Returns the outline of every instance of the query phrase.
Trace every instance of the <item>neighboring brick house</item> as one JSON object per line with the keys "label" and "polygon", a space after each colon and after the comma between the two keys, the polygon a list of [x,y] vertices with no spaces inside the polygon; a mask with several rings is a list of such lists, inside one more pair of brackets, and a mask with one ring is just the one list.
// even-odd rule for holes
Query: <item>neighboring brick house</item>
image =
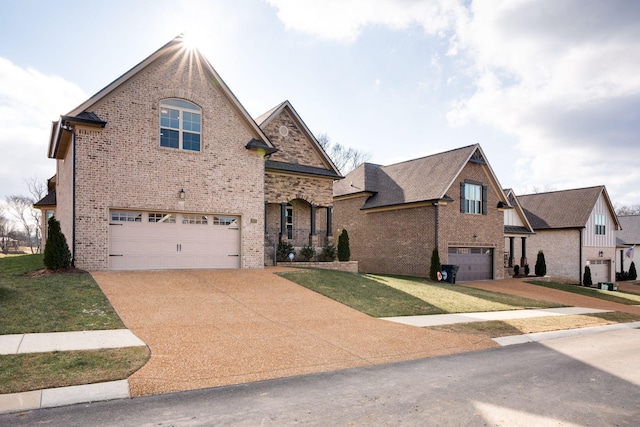
{"label": "neighboring brick house", "polygon": [[459,281],[470,280],[499,279],[504,277],[503,255],[504,241],[504,210],[510,208],[508,201],[480,146],[473,145],[441,153],[387,166],[364,163],[334,185],[334,221],[336,229],[347,229],[350,239],[351,259],[358,261],[361,272],[423,276],[428,276],[433,248],[437,246],[442,264],[455,264],[460,266],[457,277]]}
{"label": "neighboring brick house", "polygon": [[581,284],[585,266],[589,264],[593,283],[615,281],[615,272],[616,232],[621,228],[605,186],[585,188],[516,196],[536,234],[528,238],[531,270],[533,272],[536,257],[539,250],[544,252],[548,276],[555,278]]}
{"label": "neighboring brick house", "polygon": [[620,223],[621,229],[617,231],[616,238],[616,242],[618,255],[615,269],[616,273],[624,272],[628,272],[631,262],[635,262],[636,270],[640,270],[640,251],[636,251],[636,246],[640,246],[640,215],[627,215],[618,217]]}
{"label": "neighboring brick house", "polygon": [[332,228],[333,182],[342,177],[336,167],[307,127],[289,101],[285,101],[257,118],[256,121],[278,151],[268,156],[265,166],[265,263],[269,265],[273,264],[276,249],[279,242],[288,242],[298,249],[309,246],[316,248],[324,247],[334,243]]}
{"label": "neighboring brick house", "polygon": [[[48,156],[57,160],[54,204],[44,199],[36,204],[44,210],[53,210],[69,243],[76,267],[89,270],[192,268],[260,268],[264,266],[265,222],[265,188],[265,166],[273,162],[264,158],[277,152],[266,133],[250,116],[206,59],[195,50],[187,48],[180,35],[75,109],[53,124]],[[302,194],[300,198],[320,206],[330,206],[312,187],[319,182],[303,182],[299,175],[291,173],[288,194]],[[285,151],[292,147],[280,144]]]}

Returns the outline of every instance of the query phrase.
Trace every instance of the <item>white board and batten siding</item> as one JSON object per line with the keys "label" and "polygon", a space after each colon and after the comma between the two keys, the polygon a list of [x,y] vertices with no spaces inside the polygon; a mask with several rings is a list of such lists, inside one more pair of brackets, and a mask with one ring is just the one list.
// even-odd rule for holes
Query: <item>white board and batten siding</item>
{"label": "white board and batten siding", "polygon": [[[583,245],[585,246],[609,248],[616,248],[615,222],[607,203],[603,193],[601,193],[591,213],[588,221],[585,226],[585,230],[583,236]],[[604,215],[605,221],[605,234],[600,235],[596,234],[596,215]]]}
{"label": "white board and batten siding", "polygon": [[195,213],[184,213],[129,211],[114,210],[110,212],[109,231],[109,270],[201,269],[222,268],[240,268],[240,217],[236,216]]}

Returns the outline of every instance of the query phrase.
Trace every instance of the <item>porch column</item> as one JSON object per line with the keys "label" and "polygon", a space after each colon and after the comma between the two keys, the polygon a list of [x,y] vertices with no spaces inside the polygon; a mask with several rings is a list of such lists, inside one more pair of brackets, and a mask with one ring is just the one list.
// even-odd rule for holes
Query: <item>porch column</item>
{"label": "porch column", "polygon": [[514,266],[514,245],[515,237],[509,237],[509,246],[510,244],[509,252],[508,267],[510,268]]}
{"label": "porch column", "polygon": [[528,262],[527,263],[526,248],[526,237],[521,237],[522,244],[521,265],[522,266],[524,267]]}
{"label": "porch column", "polygon": [[310,208],[310,234],[311,236],[315,236],[317,234],[316,229],[316,212],[317,206],[315,205],[311,205]]}
{"label": "porch column", "polygon": [[280,217],[280,242],[286,235],[287,237],[286,222],[286,209],[287,203],[286,202],[282,203],[281,202]]}
{"label": "porch column", "polygon": [[327,217],[327,236],[332,236],[332,208],[333,207],[329,206],[327,208],[326,206],[327,213],[326,211]]}

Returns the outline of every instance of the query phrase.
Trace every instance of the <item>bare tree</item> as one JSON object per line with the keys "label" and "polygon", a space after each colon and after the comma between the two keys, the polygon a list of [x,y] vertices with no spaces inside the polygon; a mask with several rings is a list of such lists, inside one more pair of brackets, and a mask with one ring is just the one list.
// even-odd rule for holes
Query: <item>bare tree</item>
{"label": "bare tree", "polygon": [[33,223],[33,202],[30,198],[25,196],[11,195],[12,196],[7,196],[6,201],[10,214],[16,218],[22,226],[29,246],[31,250],[31,253],[36,253],[39,249],[38,245],[34,245],[34,234],[38,234],[35,229],[39,229],[39,222]]}
{"label": "bare tree", "polygon": [[617,215],[619,216],[640,215],[640,205],[620,205],[620,207],[617,203],[614,208]]}
{"label": "bare tree", "polygon": [[318,135],[316,138],[318,142],[330,158],[341,173],[341,174],[345,175],[357,167],[371,158],[371,153],[358,151],[356,149],[344,146],[338,143],[333,143],[325,132]]}
{"label": "bare tree", "polygon": [[5,255],[8,251],[8,244],[9,234],[12,230],[12,224],[5,215],[5,210],[3,205],[0,205],[0,249]]}
{"label": "bare tree", "polygon": [[[25,180],[31,195],[32,205],[36,203],[46,195],[48,191],[48,185],[46,180],[39,177],[34,176]],[[33,208],[30,211],[30,216],[36,225],[34,231],[36,245],[38,254],[42,251],[43,242],[42,242],[40,225],[41,219],[41,210]],[[33,246],[32,251],[33,253]]]}

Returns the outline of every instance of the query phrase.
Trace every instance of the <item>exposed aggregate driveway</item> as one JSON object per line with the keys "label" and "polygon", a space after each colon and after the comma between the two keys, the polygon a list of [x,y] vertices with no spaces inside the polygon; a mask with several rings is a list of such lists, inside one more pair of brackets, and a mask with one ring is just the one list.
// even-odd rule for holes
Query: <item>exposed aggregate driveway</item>
{"label": "exposed aggregate driveway", "polygon": [[268,268],[263,270],[202,270],[115,272],[94,272],[93,276],[125,324],[151,348],[151,357],[147,364],[128,379],[132,396],[148,395],[234,384],[298,375],[478,350],[496,346],[492,340],[476,336],[450,333],[418,328],[373,318],[273,274],[287,268]]}

